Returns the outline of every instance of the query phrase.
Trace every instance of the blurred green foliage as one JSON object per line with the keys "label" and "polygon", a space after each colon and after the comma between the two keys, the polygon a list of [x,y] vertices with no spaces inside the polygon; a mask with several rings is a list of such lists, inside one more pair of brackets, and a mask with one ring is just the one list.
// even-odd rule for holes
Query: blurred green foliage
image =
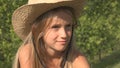
{"label": "blurred green foliage", "polygon": [[[77,45],[80,50],[81,51],[86,54],[86,55],[91,61],[95,59],[95,58],[97,55],[100,60],[102,57],[102,55],[106,54],[110,54],[111,53],[115,50],[119,49],[118,47],[120,44],[120,0],[88,0],[83,12],[79,20],[80,23],[78,23],[79,27],[78,25],[76,32],[75,30],[77,41]],[[21,43],[21,41],[16,35],[13,30],[11,22],[11,16],[14,10],[20,6],[28,2],[26,1],[28,0],[0,0],[0,68],[11,68],[12,62],[16,52],[18,48]]]}
{"label": "blurred green foliage", "polygon": [[102,58],[102,54],[109,54],[113,52],[114,50],[119,49],[120,49],[116,47],[120,46],[120,0],[88,0],[88,2],[84,9],[84,12],[80,18],[80,22],[79,26],[76,31],[77,37],[78,35],[77,40],[77,42],[78,46],[82,52],[83,51],[86,55],[87,53],[87,57],[91,58],[89,59],[94,59],[97,55],[100,60]]}
{"label": "blurred green foliage", "polygon": [[12,61],[19,46],[21,41],[16,35],[13,30],[11,22],[11,16],[14,10],[18,7],[25,3],[25,0],[0,0],[0,68],[11,68],[12,62]]}

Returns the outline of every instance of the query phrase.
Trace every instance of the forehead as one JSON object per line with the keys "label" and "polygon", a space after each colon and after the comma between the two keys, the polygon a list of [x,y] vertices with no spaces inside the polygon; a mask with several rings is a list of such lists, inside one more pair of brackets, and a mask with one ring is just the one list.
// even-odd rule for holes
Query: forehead
{"label": "forehead", "polygon": [[72,24],[73,23],[73,19],[71,15],[63,11],[59,11],[59,12],[54,13],[52,17],[52,21],[49,23],[54,24]]}

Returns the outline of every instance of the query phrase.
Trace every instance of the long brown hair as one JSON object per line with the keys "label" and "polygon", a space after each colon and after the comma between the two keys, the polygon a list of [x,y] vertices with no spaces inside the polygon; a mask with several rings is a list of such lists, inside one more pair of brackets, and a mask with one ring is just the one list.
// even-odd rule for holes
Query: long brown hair
{"label": "long brown hair", "polygon": [[[58,12],[58,11],[62,11],[68,14],[72,17],[73,17],[73,24],[74,22],[73,28],[74,30],[74,26],[76,23],[76,18],[75,18],[73,9],[69,7],[65,7],[65,6],[63,7],[59,7],[54,9],[47,12],[42,15],[39,16],[33,23],[30,34],[28,35],[28,39],[27,37],[25,42],[24,40],[24,44],[21,46],[23,46],[28,43],[32,44],[32,52],[33,50],[32,54],[34,58],[32,59],[34,59],[33,63],[32,67],[33,65],[33,68],[46,68],[46,64],[45,64],[47,61],[47,56],[46,52],[47,53],[45,49],[43,38],[42,39],[45,29],[49,27],[48,26],[52,23],[50,23],[52,20],[54,16],[54,14]],[[73,34],[72,32],[72,36],[69,44],[67,48],[65,49],[64,54],[62,58],[63,59],[61,63],[61,68],[65,68],[63,67],[67,68],[65,67],[69,68],[69,65],[68,64],[72,62],[73,55],[72,55],[74,51],[74,45],[73,38]],[[19,68],[18,54],[17,56],[16,54],[16,59],[15,61],[14,68]],[[20,50],[19,48],[18,53]],[[73,30],[72,31],[73,33]]]}

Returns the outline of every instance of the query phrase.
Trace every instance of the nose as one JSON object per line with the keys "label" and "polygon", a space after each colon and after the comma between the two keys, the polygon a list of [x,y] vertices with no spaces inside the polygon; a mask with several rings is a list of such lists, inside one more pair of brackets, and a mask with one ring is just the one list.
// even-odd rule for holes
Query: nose
{"label": "nose", "polygon": [[61,37],[61,38],[66,39],[67,35],[67,30],[66,32],[65,28],[61,28],[60,31],[60,33],[59,33]]}

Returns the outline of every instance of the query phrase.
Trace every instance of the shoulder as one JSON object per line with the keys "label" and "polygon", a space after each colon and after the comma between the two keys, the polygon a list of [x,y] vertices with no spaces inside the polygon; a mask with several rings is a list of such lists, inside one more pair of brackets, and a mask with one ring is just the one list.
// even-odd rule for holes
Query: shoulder
{"label": "shoulder", "polygon": [[73,63],[73,68],[90,68],[90,66],[85,56],[79,52],[77,51],[76,50],[75,57]]}
{"label": "shoulder", "polygon": [[18,56],[21,68],[30,68],[27,66],[30,66],[32,61],[31,57],[32,59],[32,49],[30,44],[25,44],[27,45],[24,45],[19,49]]}
{"label": "shoulder", "polygon": [[30,50],[32,49],[30,44],[26,44],[26,45],[21,46],[18,53],[20,59],[21,58],[27,56],[29,56],[32,51]]}

